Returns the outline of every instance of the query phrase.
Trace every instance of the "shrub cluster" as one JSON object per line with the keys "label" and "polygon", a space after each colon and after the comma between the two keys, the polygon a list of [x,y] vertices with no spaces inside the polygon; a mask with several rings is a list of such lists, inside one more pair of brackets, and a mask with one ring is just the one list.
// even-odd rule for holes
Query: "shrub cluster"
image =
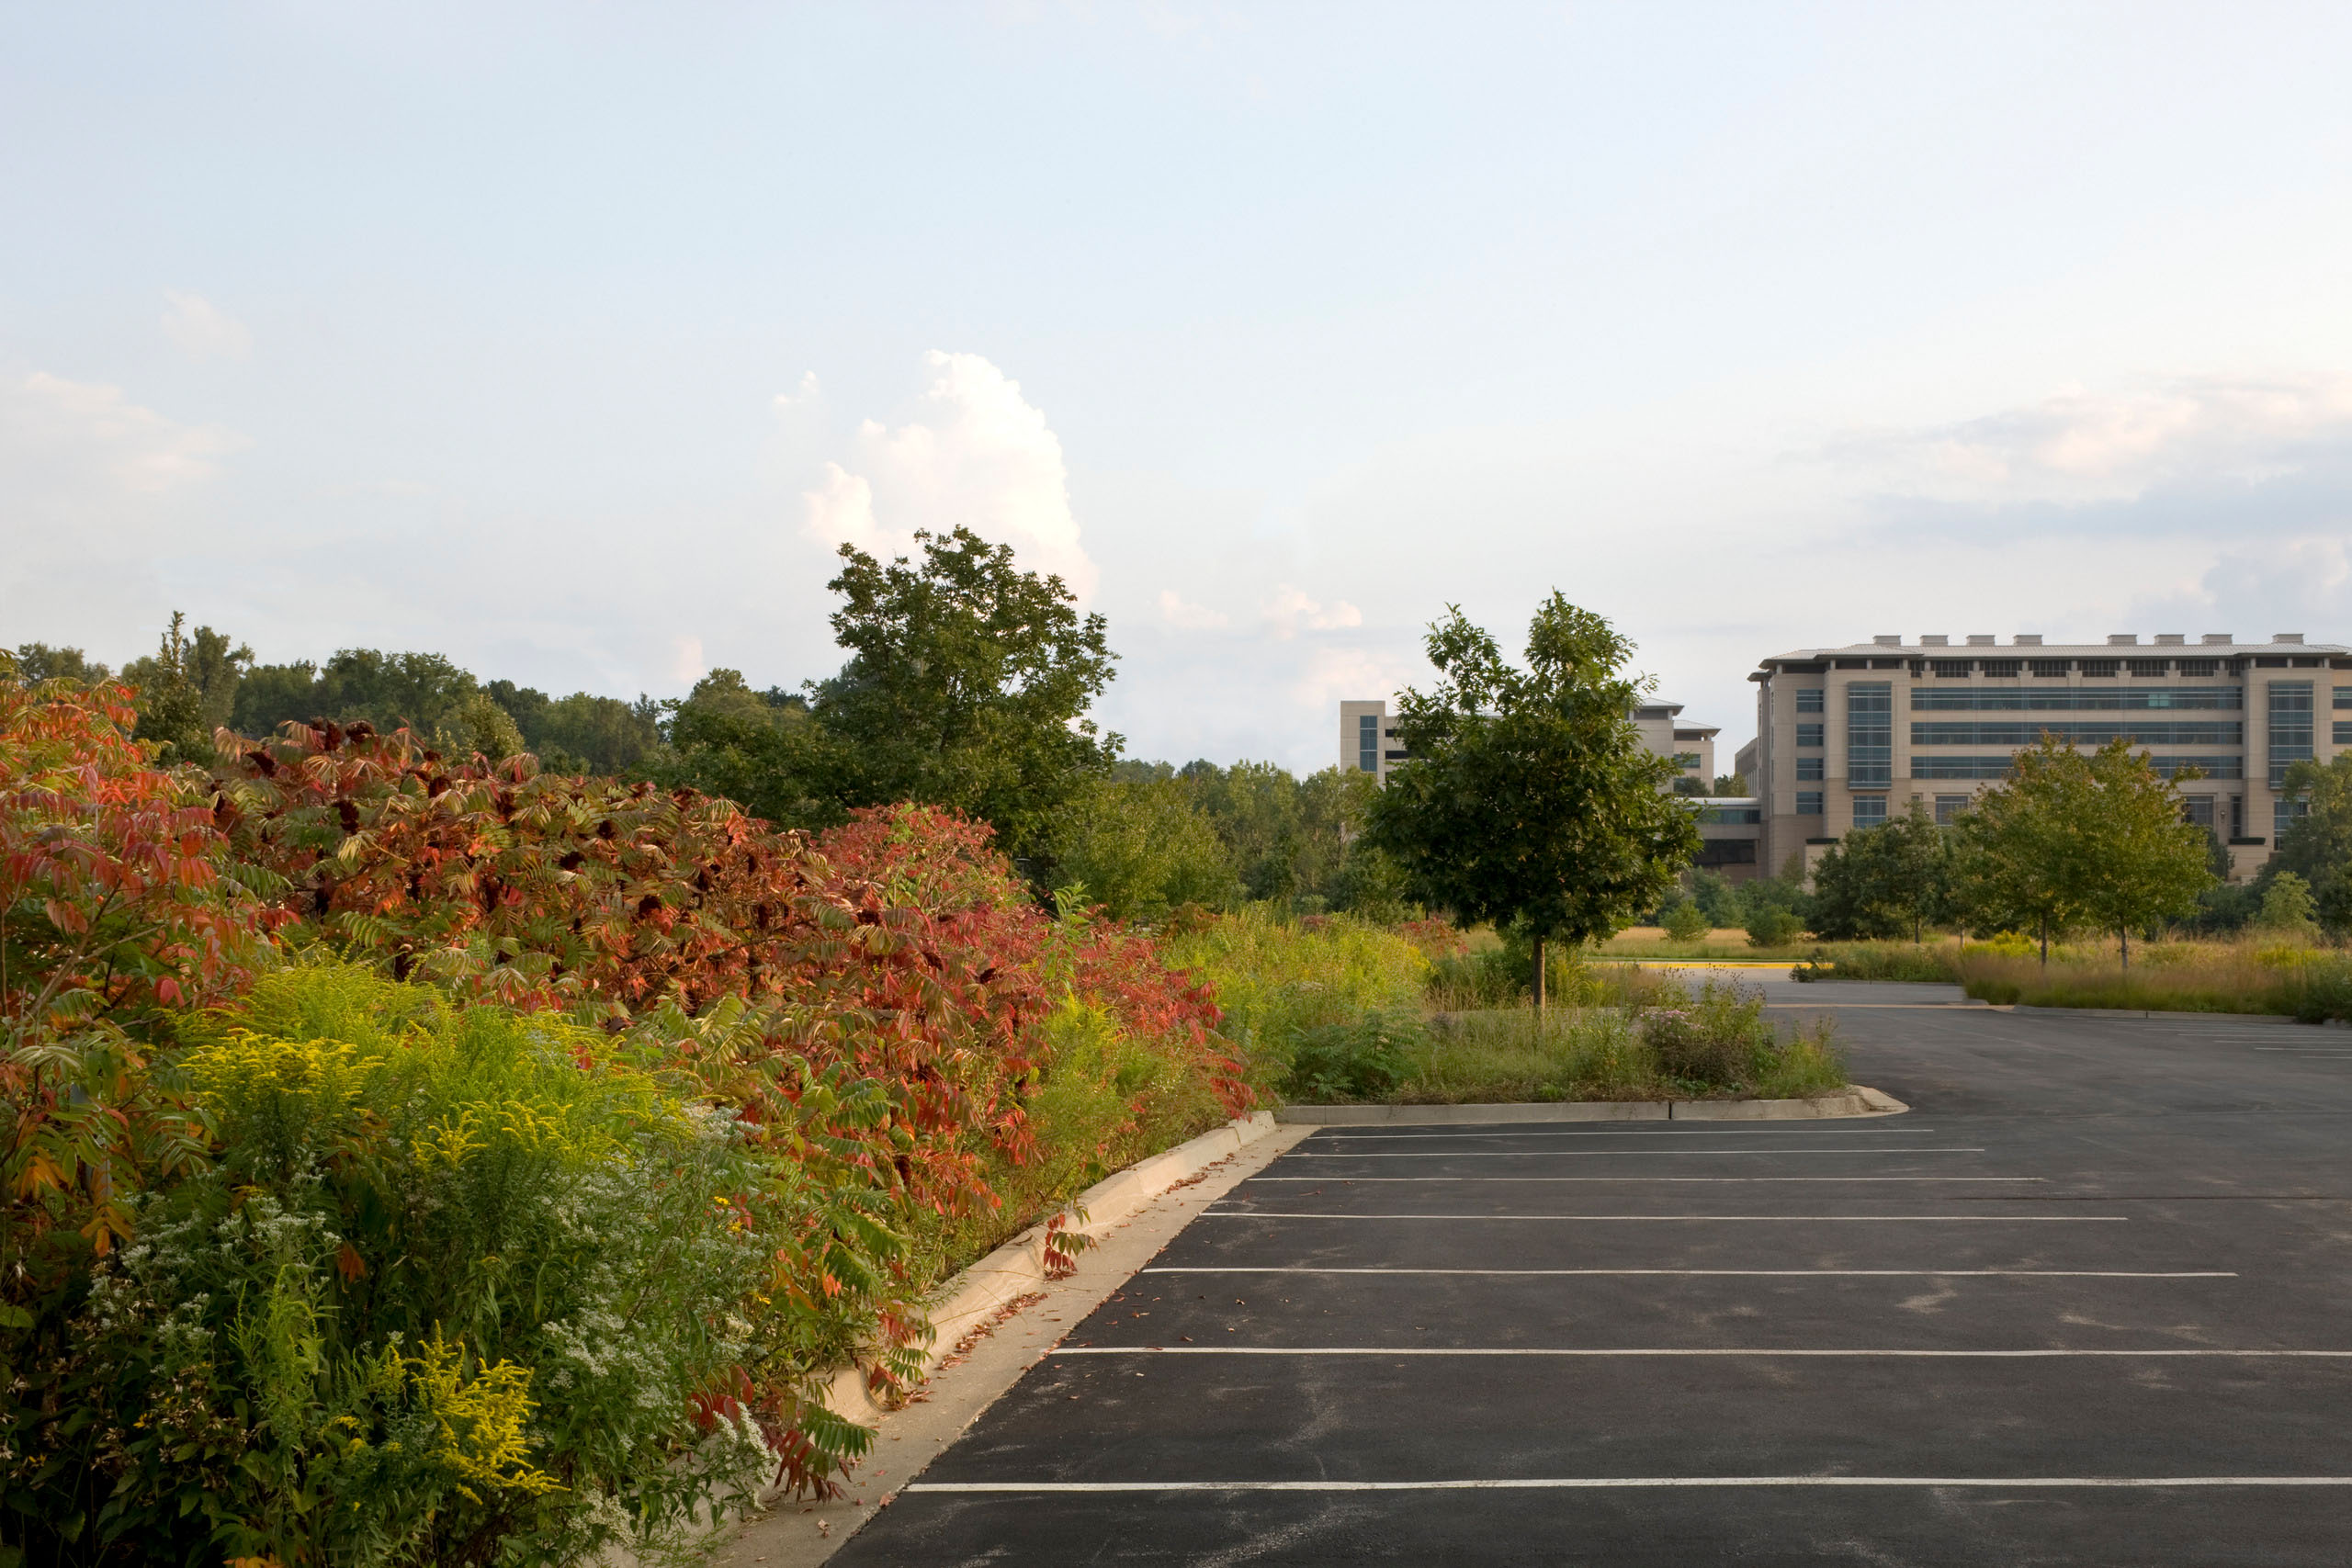
{"label": "shrub cluster", "polygon": [[0,1009],[7,1026],[0,1139],[0,1350],[13,1373],[0,1397],[0,1536],[105,1562],[158,1538],[284,1561],[575,1561],[615,1534],[652,1540],[743,1477],[756,1433],[793,1483],[820,1488],[869,1438],[817,1402],[829,1373],[854,1355],[884,1386],[911,1375],[928,1335],[921,1295],[937,1271],[1126,1157],[1247,1108],[1254,1095],[1206,991],[1120,927],[1040,911],[982,827],[923,807],[876,808],[813,840],[692,792],[537,773],[528,758],[446,760],[404,731],[297,724],[259,743],[227,735],[212,771],[155,768],[120,687],[0,682]]}

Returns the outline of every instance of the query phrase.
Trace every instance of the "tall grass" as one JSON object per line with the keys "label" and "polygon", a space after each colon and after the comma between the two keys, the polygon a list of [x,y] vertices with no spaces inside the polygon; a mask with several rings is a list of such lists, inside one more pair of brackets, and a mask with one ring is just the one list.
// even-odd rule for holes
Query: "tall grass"
{"label": "tall grass", "polygon": [[2046,969],[2036,958],[1987,947],[1971,950],[1957,965],[1969,996],[1996,1004],[2293,1016],[2310,1021],[2352,1017],[2352,959],[2314,950],[2256,942],[2238,943],[2155,943],[2135,950],[2132,966],[2123,969],[2119,954],[2094,946],[2057,949]]}
{"label": "tall grass", "polygon": [[1412,1009],[1419,1004],[1432,967],[1422,947],[1395,931],[1342,916],[1290,919],[1260,904],[1162,939],[1162,961],[1212,988],[1224,1016],[1221,1031],[1243,1055],[1287,1054],[1308,1030],[1357,1021],[1369,1012]]}

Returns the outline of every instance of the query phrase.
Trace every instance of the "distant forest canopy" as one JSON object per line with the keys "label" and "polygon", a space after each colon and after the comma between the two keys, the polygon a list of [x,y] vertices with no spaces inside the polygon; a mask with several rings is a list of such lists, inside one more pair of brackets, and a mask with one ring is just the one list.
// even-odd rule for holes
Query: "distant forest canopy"
{"label": "distant forest canopy", "polygon": [[210,731],[223,726],[249,738],[270,734],[282,723],[328,719],[342,724],[363,720],[385,729],[404,725],[422,736],[494,757],[528,750],[549,771],[625,775],[660,741],[662,705],[642,694],[634,703],[580,691],[561,699],[507,680],[482,681],[439,653],[346,649],[320,663],[257,664],[251,649],[209,626],[186,634],[177,615],[157,653],[130,661],[117,673],[77,649],[27,642],[14,650],[19,672],[29,681],[65,675],[88,682],[116,674],[141,690],[141,739],[166,740],[187,761],[209,757]]}
{"label": "distant forest canopy", "polygon": [[[1020,571],[1008,550],[959,529],[922,539],[922,560],[882,563],[845,547],[833,629],[848,657],[838,673],[798,689],[756,688],[736,669],[711,670],[683,700],[622,699],[580,692],[561,699],[507,680],[482,680],[439,653],[345,649],[325,660],[265,665],[230,634],[175,616],[155,652],[118,672],[138,689],[139,739],[159,743],[163,759],[213,766],[216,728],[258,739],[289,720],[405,726],[432,748],[499,759],[528,751],[544,771],[615,776],[727,797],[778,828],[824,830],[863,807],[910,801],[949,807],[988,823],[1040,896],[1073,893],[1121,918],[1158,919],[1181,907],[1271,902],[1302,914],[1338,909],[1391,919],[1404,908],[1396,870],[1366,844],[1361,830],[1376,785],[1371,775],[1332,766],[1301,779],[1273,762],[1173,764],[1122,760],[1123,738],[1099,729],[1089,715],[1114,670],[1101,615],[1080,615],[1060,580]],[[19,678],[102,680],[111,672],[79,649],[28,642],[14,651]]]}

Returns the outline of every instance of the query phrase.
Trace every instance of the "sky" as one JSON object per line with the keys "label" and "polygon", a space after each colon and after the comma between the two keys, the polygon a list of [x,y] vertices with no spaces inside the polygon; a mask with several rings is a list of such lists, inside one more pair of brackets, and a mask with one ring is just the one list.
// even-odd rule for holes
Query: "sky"
{"label": "sky", "polygon": [[150,650],[175,608],[281,662],[353,647],[428,649],[548,691],[678,697],[714,666],[786,687],[831,673],[834,548],[909,551],[914,531],[969,524],[1106,615],[1120,672],[1099,714],[1135,756],[1338,761],[1337,702],[1430,682],[1421,637],[1453,604],[1513,648],[1550,591],[1606,615],[1637,644],[1634,665],[1730,750],[1753,733],[1756,661],[1785,649],[1923,635],[2352,634],[2352,8],[2261,5],[766,5],[38,6],[4,0],[0,57],[0,643],[69,643],[114,662]]}

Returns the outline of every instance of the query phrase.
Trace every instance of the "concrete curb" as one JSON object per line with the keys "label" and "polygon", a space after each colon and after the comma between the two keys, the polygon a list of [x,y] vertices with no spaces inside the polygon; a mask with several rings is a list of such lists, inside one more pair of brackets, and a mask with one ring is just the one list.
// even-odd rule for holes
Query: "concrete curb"
{"label": "concrete curb", "polygon": [[1430,1105],[1296,1105],[1284,1107],[1278,1118],[1285,1124],[1343,1126],[1387,1124],[1439,1125],[1690,1120],[1699,1121],[1768,1121],[1860,1117],[1903,1113],[1911,1109],[1905,1103],[1873,1089],[1855,1085],[1846,1090],[1811,1099],[1613,1102],[1517,1102]]}
{"label": "concrete curb", "polygon": [[[1060,1216],[1063,1230],[1097,1237],[1175,1186],[1277,1131],[1274,1115],[1259,1111],[1117,1172],[1085,1190]],[[1001,1307],[1037,1290],[1046,1280],[1046,1241],[1051,1223],[1032,1227],[943,1283],[931,1296],[928,1312],[935,1332],[923,1363],[926,1377],[972,1327],[989,1321]],[[869,1427],[886,1412],[869,1391],[866,1370],[854,1365],[834,1374],[824,1404],[838,1415]]]}

